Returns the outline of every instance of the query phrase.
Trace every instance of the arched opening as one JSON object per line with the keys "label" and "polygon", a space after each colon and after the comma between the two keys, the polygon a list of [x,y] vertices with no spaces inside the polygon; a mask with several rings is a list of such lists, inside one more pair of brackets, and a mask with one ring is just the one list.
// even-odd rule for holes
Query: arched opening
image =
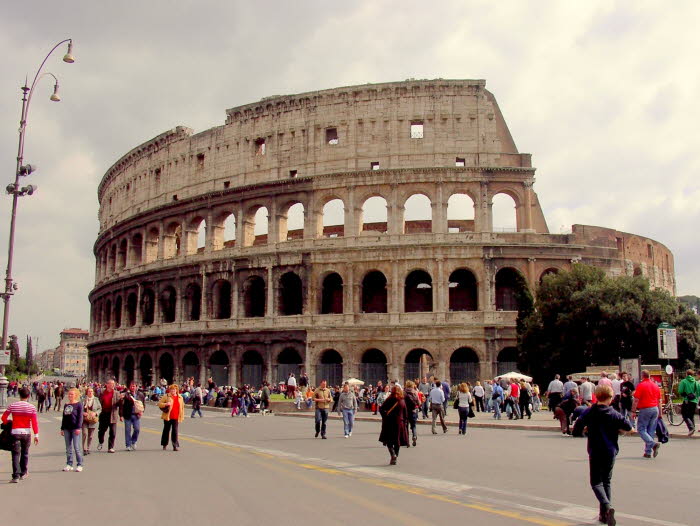
{"label": "arched opening", "polygon": [[151,358],[149,354],[144,354],[139,361],[139,368],[141,375],[141,381],[144,386],[149,386],[153,385],[153,363]]}
{"label": "arched opening", "polygon": [[212,300],[213,314],[215,319],[227,319],[231,317],[231,286],[230,282],[224,279],[220,279],[215,281],[212,287]]}
{"label": "arched opening", "polygon": [[262,384],[263,378],[263,370],[264,362],[262,356],[256,350],[249,350],[244,353],[242,357],[241,379],[241,383],[256,388]]}
{"label": "arched opening", "polygon": [[164,230],[163,243],[164,241],[163,254],[164,259],[170,259],[181,255],[182,233],[182,226],[176,222],[170,222]]}
{"label": "arched opening", "polygon": [[129,248],[130,251],[129,256],[129,261],[128,265],[131,267],[140,265],[144,262],[142,261],[143,251],[143,236],[139,233],[132,236],[131,241]]}
{"label": "arched opening", "polygon": [[452,385],[456,385],[462,382],[469,382],[473,385],[475,381],[479,379],[479,361],[478,356],[473,349],[466,347],[462,347],[453,352],[450,359],[450,378]]}
{"label": "arched opening", "polygon": [[509,195],[502,193],[494,195],[492,202],[492,223],[494,232],[517,232],[517,208],[514,199]]}
{"label": "arched opening", "polygon": [[235,214],[230,210],[224,210],[215,215],[211,226],[210,241],[212,250],[216,251],[226,248],[230,248],[235,245],[236,233],[236,225]]}
{"label": "arched opening", "polygon": [[413,194],[404,203],[404,218],[403,232],[407,234],[418,233],[428,233],[432,232],[432,210],[430,198],[423,194]]}
{"label": "arched opening", "polygon": [[102,361],[102,368],[104,377],[102,378],[106,381],[110,379],[111,379],[111,371],[109,368],[109,361],[107,357],[103,357],[105,358]]}
{"label": "arched opening", "polygon": [[474,203],[472,199],[468,194],[452,194],[448,200],[447,213],[447,227],[449,233],[470,232],[475,231],[475,224]]}
{"label": "arched opening", "polygon": [[158,255],[159,239],[160,236],[158,228],[152,227],[148,232],[145,245],[146,253],[146,259],[145,263],[149,263],[155,261]]}
{"label": "arched opening", "polygon": [[135,380],[135,361],[133,355],[128,355],[125,359],[124,363],[125,383],[127,385],[129,385],[131,381]]}
{"label": "arched opening", "polygon": [[183,358],[183,368],[185,379],[194,378],[195,385],[200,382],[199,370],[200,362],[198,357],[196,353],[192,351],[188,351]]}
{"label": "arched opening", "polygon": [[321,296],[321,314],[343,314],[343,280],[339,274],[334,272],[329,274],[323,279]]}
{"label": "arched opening", "polygon": [[244,317],[264,317],[266,308],[266,291],[265,282],[263,278],[259,276],[250,276],[243,284],[242,288],[244,313]]}
{"label": "arched opening", "polygon": [[127,323],[130,328],[136,325],[138,303],[137,294],[132,292],[127,295]]}
{"label": "arched opening", "polygon": [[202,218],[196,228],[196,251],[197,253],[205,251],[206,246],[206,241],[207,227],[206,220]]}
{"label": "arched opening", "polygon": [[276,378],[278,383],[282,382],[286,383],[290,373],[294,374],[297,379],[299,378],[303,361],[299,353],[295,348],[288,347],[279,353],[277,360],[278,364],[276,368]]}
{"label": "arched opening", "polygon": [[302,314],[303,306],[302,279],[293,272],[287,272],[281,276],[279,286],[279,315],[297,315]]}
{"label": "arched opening", "polygon": [[476,278],[471,271],[462,268],[456,270],[450,275],[448,284],[449,294],[449,311],[474,311],[478,310],[478,294]]}
{"label": "arched opening", "polygon": [[345,211],[343,201],[339,199],[332,199],[323,206],[322,219],[322,237],[340,237],[344,236]]}
{"label": "arched opening", "polygon": [[329,385],[335,386],[338,385],[342,385],[343,377],[343,362],[342,357],[339,352],[333,349],[326,349],[321,355],[320,363],[316,367],[316,377],[317,383],[325,379]]}
{"label": "arched opening", "polygon": [[101,332],[102,328],[101,326],[102,320],[102,311],[103,307],[100,303],[96,303],[92,305],[92,309],[94,324],[94,331],[97,333]]}
{"label": "arched opening", "polygon": [[172,383],[176,380],[174,377],[174,373],[175,367],[173,358],[171,354],[166,352],[160,356],[159,361],[159,374],[160,378],[165,379],[168,384]]}
{"label": "arched opening", "polygon": [[425,349],[418,348],[412,350],[406,355],[404,367],[404,380],[414,380],[429,376],[433,359],[432,355]]}
{"label": "arched opening", "polygon": [[500,351],[497,357],[497,376],[511,372],[520,372],[517,365],[518,357],[518,352],[516,347],[506,347]]}
{"label": "arched opening", "polygon": [[279,220],[279,236],[282,241],[297,239],[303,239],[304,235],[305,211],[303,204],[298,202],[290,206],[286,214],[281,216]]}
{"label": "arched opening", "polygon": [[[266,244],[268,240],[268,235],[269,213],[267,207],[258,207],[252,218],[252,225],[250,225],[250,234],[252,238],[247,236],[250,242],[244,244],[246,246]],[[249,225],[246,225],[246,234],[248,234]]]}
{"label": "arched opening", "polygon": [[512,268],[503,268],[498,271],[496,275],[496,306],[497,310],[508,311],[517,311],[524,307],[524,297],[527,292],[527,285],[525,280],[519,272]]}
{"label": "arched opening", "polygon": [[385,354],[376,348],[367,350],[363,355],[360,369],[361,378],[365,383],[365,385],[370,385],[376,386],[378,381],[387,382],[387,360]]}
{"label": "arched opening", "polygon": [[228,248],[235,246],[236,236],[236,227],[237,229],[235,214],[231,213],[225,219],[223,223],[224,227],[223,242],[223,247]]}
{"label": "arched opening", "polygon": [[142,317],[142,321],[144,325],[151,325],[154,321],[155,295],[154,291],[150,288],[144,288],[141,299]]}
{"label": "arched opening", "polygon": [[163,323],[171,323],[175,321],[176,313],[176,304],[177,300],[175,288],[169,285],[163,289],[160,294],[159,302],[161,313]]}
{"label": "arched opening", "polygon": [[104,330],[106,330],[110,329],[111,325],[112,309],[112,303],[110,299],[107,299],[105,303],[104,312]]}
{"label": "arched opening", "polygon": [[201,287],[195,283],[190,283],[185,290],[185,304],[187,320],[192,321],[196,321],[200,320],[201,314],[201,299],[202,301]]}
{"label": "arched opening", "polygon": [[433,308],[432,295],[432,279],[429,273],[422,270],[415,270],[408,274],[405,280],[405,312],[431,312]]}
{"label": "arched opening", "polygon": [[109,270],[112,275],[116,272],[116,258],[117,260],[116,254],[117,250],[116,245],[112,245],[110,248],[109,253]]}
{"label": "arched opening", "polygon": [[553,268],[548,268],[544,270],[541,274],[539,279],[539,283],[542,284],[545,278],[546,277],[555,275],[559,273],[559,269],[557,268],[551,267]]}
{"label": "arched opening", "polygon": [[369,231],[382,233],[386,233],[388,228],[388,223],[387,200],[380,196],[374,196],[369,198],[363,203],[361,221],[362,226],[360,231]]}
{"label": "arched opening", "polygon": [[213,353],[210,358],[211,377],[218,387],[228,385],[229,371],[228,371],[230,363],[227,353],[221,350],[220,350]]}
{"label": "arched opening", "polygon": [[114,308],[114,327],[118,329],[121,327],[122,321],[122,306],[123,304],[121,295],[116,297]]}
{"label": "arched opening", "polygon": [[379,271],[370,271],[364,278],[362,284],[362,312],[367,313],[387,313],[387,280],[383,273]]}
{"label": "arched opening", "polygon": [[122,239],[119,245],[117,260],[117,266],[120,271],[126,267],[127,259],[127,239]]}
{"label": "arched opening", "polygon": [[121,371],[120,367],[121,363],[119,358],[115,356],[112,360],[111,365],[112,377],[115,379],[116,383],[121,383],[121,379],[120,375]]}

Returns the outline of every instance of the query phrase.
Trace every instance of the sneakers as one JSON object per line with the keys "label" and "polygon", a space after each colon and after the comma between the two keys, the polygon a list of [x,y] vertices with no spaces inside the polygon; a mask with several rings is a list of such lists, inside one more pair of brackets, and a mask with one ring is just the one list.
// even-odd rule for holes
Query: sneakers
{"label": "sneakers", "polygon": [[29,478],[29,475],[27,474],[25,474],[20,476],[20,480],[25,480]]}
{"label": "sneakers", "polygon": [[655,459],[658,455],[659,449],[660,449],[661,445],[659,442],[657,442],[653,445],[652,450],[652,455]]}
{"label": "sneakers", "polygon": [[126,449],[126,451],[132,451],[132,446],[127,446]]}
{"label": "sneakers", "polygon": [[112,448],[111,448],[107,451],[110,453],[115,453],[115,450]]}
{"label": "sneakers", "polygon": [[102,442],[101,444],[100,442],[97,447],[97,450],[100,451],[102,450],[103,446]]}
{"label": "sneakers", "polygon": [[417,438],[418,437],[414,436],[413,435],[412,442],[413,447],[416,447],[417,443]]}
{"label": "sneakers", "polygon": [[19,483],[19,479],[13,478],[8,482],[11,483]]}
{"label": "sneakers", "polygon": [[83,468],[82,466],[77,466],[75,469],[76,472],[82,472]]}
{"label": "sneakers", "polygon": [[137,444],[135,443],[133,443],[131,447],[132,451],[135,451],[137,448]]}
{"label": "sneakers", "polygon": [[62,471],[64,472],[68,472],[73,471],[73,467],[70,465],[66,465],[63,469]]}
{"label": "sneakers", "polygon": [[345,434],[344,437],[345,438],[347,439],[349,436],[348,434]]}
{"label": "sneakers", "polygon": [[643,456],[643,458],[651,458],[651,454],[648,454],[644,453]]}
{"label": "sneakers", "polygon": [[694,429],[696,428],[692,428],[688,433],[688,437],[692,437],[694,434],[696,430]]}
{"label": "sneakers", "polygon": [[352,432],[349,432],[348,436],[352,436]]}

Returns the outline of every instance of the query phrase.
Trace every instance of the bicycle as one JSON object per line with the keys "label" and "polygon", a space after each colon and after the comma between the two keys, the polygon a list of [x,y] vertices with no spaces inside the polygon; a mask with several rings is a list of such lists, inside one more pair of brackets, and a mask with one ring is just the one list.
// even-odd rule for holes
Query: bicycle
{"label": "bicycle", "polygon": [[[668,400],[662,407],[662,413],[665,414],[667,420],[670,425],[675,426],[680,426],[683,422],[683,418],[681,408],[682,404],[673,402],[672,395],[668,394]],[[677,391],[677,383],[675,383],[671,392]]]}

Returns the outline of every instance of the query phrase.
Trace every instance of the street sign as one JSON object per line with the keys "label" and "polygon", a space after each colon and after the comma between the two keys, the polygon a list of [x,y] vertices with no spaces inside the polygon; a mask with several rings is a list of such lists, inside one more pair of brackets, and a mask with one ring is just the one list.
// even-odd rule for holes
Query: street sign
{"label": "street sign", "polygon": [[668,375],[674,374],[673,373],[673,368],[670,364],[666,366],[665,370],[667,374]]}
{"label": "street sign", "polygon": [[661,323],[657,329],[657,334],[658,354],[660,359],[678,359],[677,342],[677,336],[676,329],[667,323]]}
{"label": "street sign", "polygon": [[9,350],[3,350],[5,351],[0,351],[0,365],[9,365],[10,363],[10,355],[11,351]]}

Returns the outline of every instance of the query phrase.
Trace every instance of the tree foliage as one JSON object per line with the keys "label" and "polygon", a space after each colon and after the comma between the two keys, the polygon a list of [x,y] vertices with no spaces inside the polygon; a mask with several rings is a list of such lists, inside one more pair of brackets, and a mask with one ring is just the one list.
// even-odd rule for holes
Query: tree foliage
{"label": "tree foliage", "polygon": [[660,289],[651,290],[648,281],[641,276],[608,278],[602,269],[577,263],[571,270],[545,276],[537,290],[535,307],[519,329],[519,367],[544,381],[555,373],[566,374],[583,371],[589,365],[617,364],[620,358],[642,357],[642,363],[659,363],[656,330],[661,321],[669,323],[677,328],[679,358],[674,365],[683,367],[700,359],[698,330],[700,319],[686,306],[677,302],[670,294]]}

